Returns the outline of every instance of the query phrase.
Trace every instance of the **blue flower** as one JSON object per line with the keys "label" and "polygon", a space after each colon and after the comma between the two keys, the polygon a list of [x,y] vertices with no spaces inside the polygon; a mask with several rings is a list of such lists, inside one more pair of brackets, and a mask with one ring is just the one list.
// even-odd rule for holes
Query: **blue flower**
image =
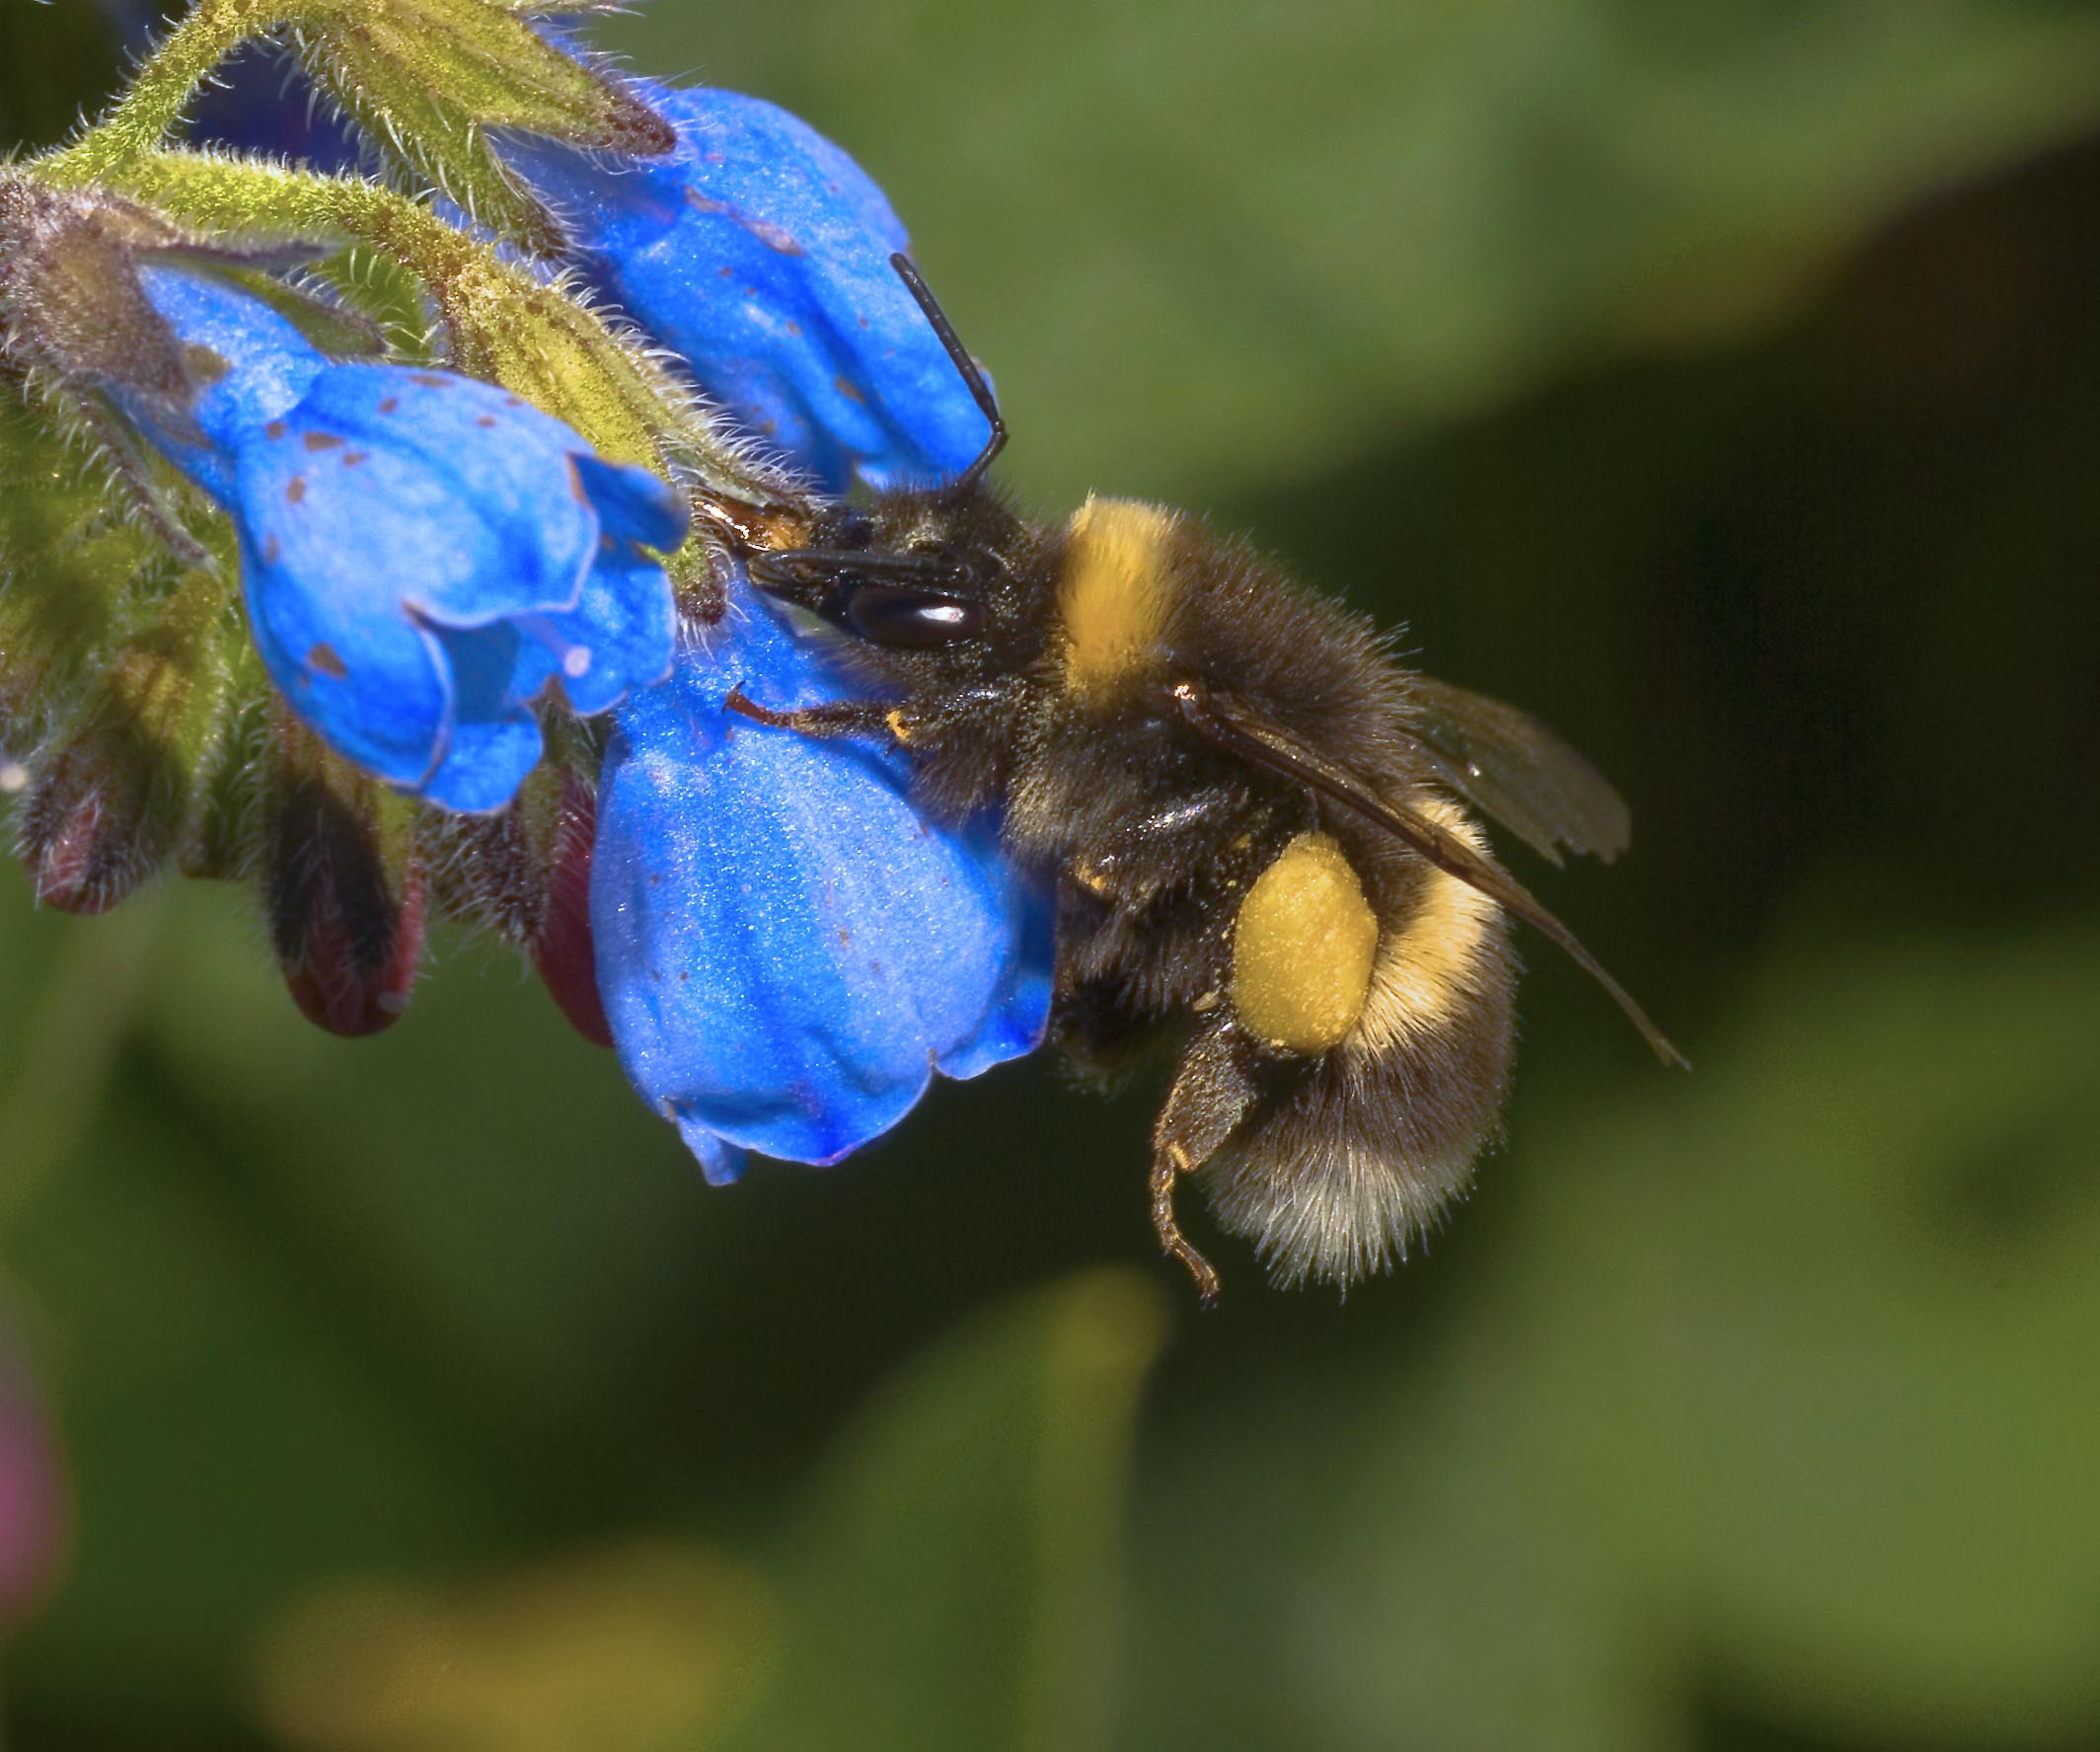
{"label": "blue flower", "polygon": [[934,1071],[966,1078],[1036,1047],[1046,1027],[1050,996],[1050,918],[1042,897],[999,852],[994,824],[930,825],[908,801],[908,769],[897,754],[765,728],[723,711],[724,696],[740,685],[770,706],[790,707],[838,697],[840,684],[817,636],[793,632],[777,606],[739,590],[726,620],[701,646],[681,651],[673,681],[639,695],[622,710],[601,781],[591,901],[600,988],[623,1066],[642,1099],[677,1125],[712,1182],[735,1179],[744,1149],[806,1163],[833,1163],[896,1123],[926,1090]]}
{"label": "blue flower", "polygon": [[[834,634],[805,630],[736,577],[726,618],[679,655],[673,680],[625,706],[601,776],[591,900],[600,991],[620,1058],[638,1093],[678,1127],[712,1181],[734,1179],[745,1151],[831,1164],[895,1124],[938,1073],[965,1078],[1035,1048],[1046,1029],[1052,989],[1049,898],[1004,855],[993,822],[930,823],[910,801],[907,759],[864,743],[813,740],[723,714],[732,687],[778,709],[840,698],[856,685],[827,660]],[[883,195],[842,152],[773,106],[728,94],[645,86],[638,93],[680,131],[676,157],[616,168],[550,145],[520,150],[518,158],[581,238],[583,271],[656,340],[683,355],[698,384],[760,440],[836,492],[856,478],[877,488],[950,476],[972,461],[988,435],[984,417],[888,260],[906,238]]]}
{"label": "blue flower", "polygon": [[733,93],[636,82],[635,93],[676,127],[680,147],[669,157],[617,165],[540,140],[513,148],[514,161],[564,216],[586,276],[655,340],[684,358],[697,381],[746,428],[807,470],[826,491],[842,492],[855,477],[877,489],[952,477],[970,462],[988,437],[986,420],[957,383],[955,368],[888,261],[907,246],[907,235],[883,194],[851,158],[798,119],[770,104]]}
{"label": "blue flower", "polygon": [[556,688],[576,713],[599,713],[669,671],[675,616],[668,580],[638,547],[670,548],[680,539],[684,516],[673,491],[644,471],[606,464],[569,427],[495,387],[441,371],[328,361],[267,306],[206,276],[150,267],[140,275],[153,304],[202,365],[199,391],[184,419],[155,408],[134,410],[164,451],[233,516],[252,633],[269,673],[294,710],[333,747],[393,786],[462,812],[503,806],[543,752],[533,702]]}

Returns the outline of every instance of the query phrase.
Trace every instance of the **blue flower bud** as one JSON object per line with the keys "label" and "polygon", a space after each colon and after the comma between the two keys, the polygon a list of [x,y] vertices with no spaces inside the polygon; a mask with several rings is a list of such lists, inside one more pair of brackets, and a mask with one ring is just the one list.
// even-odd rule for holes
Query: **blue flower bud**
{"label": "blue flower bud", "polygon": [[763,101],[715,90],[682,90],[637,81],[636,95],[678,129],[678,150],[668,158],[608,164],[547,141],[527,141],[513,148],[513,160],[562,215],[587,277],[655,340],[684,358],[696,379],[748,429],[806,468],[827,491],[842,492],[856,476],[875,489],[949,478],[972,461],[989,434],[984,417],[959,389],[953,364],[888,262],[907,245],[906,233],[883,194],[852,159],[797,118]]}
{"label": "blue flower bud", "polygon": [[162,450],[234,517],[251,628],[267,669],[295,712],[336,750],[396,788],[461,811],[490,811],[507,801],[543,751],[532,703],[555,688],[577,713],[597,713],[667,673],[675,626],[670,584],[638,547],[674,547],[684,524],[673,491],[643,471],[605,464],[572,429],[496,387],[441,371],[326,361],[273,310],[214,280],[178,269],[142,268],[145,292],[188,348],[196,393],[181,421],[154,406],[133,409]]}
{"label": "blue flower bud", "polygon": [[924,1092],[935,1070],[966,1078],[1038,1045],[1046,1025],[1051,990],[1049,909],[1000,852],[990,822],[951,831],[929,824],[910,804],[903,759],[857,742],[818,740],[758,726],[723,710],[724,697],[739,685],[769,706],[787,708],[837,698],[841,687],[816,639],[791,632],[776,606],[734,590],[728,617],[704,648],[683,650],[672,682],[639,694],[622,709],[602,777],[591,900],[600,988],[624,1068],[642,1098],[677,1125],[713,1182],[735,1179],[744,1149],[808,1163],[833,1163],[898,1121]]}

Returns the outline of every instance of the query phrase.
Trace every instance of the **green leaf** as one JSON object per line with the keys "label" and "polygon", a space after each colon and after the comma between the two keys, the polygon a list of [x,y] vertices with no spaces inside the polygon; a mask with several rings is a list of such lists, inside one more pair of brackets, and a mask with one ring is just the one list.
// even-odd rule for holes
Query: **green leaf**
{"label": "green leaf", "polygon": [[139,521],[125,521],[105,481],[84,450],[66,445],[51,425],[52,406],[32,410],[0,386],[0,767],[28,753],[77,678],[97,663],[112,635],[127,587],[167,571],[166,556]]}
{"label": "green leaf", "polygon": [[1074,1752],[1106,1745],[1120,1638],[1119,1553],[1136,1396],[1164,1333],[1159,1291],[1134,1275],[1101,1271],[1037,1292],[947,1339],[880,1393],[821,1476],[786,1583],[780,1665],[766,1696],[731,1743],[774,1752],[851,1746],[869,1752],[942,1745]]}
{"label": "green leaf", "polygon": [[[2090,1174],[2100,1096],[2092,1071],[2100,933],[2072,927],[1966,947],[1920,940],[1775,958],[1738,1025],[1696,1046],[1700,1069],[1519,1110],[1510,1160],[1492,1164],[1468,1223],[1507,1216],[1490,1274],[1451,1319],[1393,1333],[1369,1368],[1330,1355],[1281,1384],[1246,1380],[1231,1430],[1203,1421],[1162,1455],[1148,1529],[1173,1528],[1146,1564],[1140,1665],[1159,1672],[1133,1744],[1203,1730],[1244,1745],[1541,1744],[1618,1749],[1685,1745],[1687,1701],[1718,1691],[1822,1743],[2069,1742],[2094,1720],[2092,1554],[2100,1549],[2100,1407],[2089,1387],[2100,1344],[2100,1183]],[[1205,1564],[1269,1576],[1267,1587],[1187,1588]],[[1199,1683],[1232,1649],[1251,1665],[1212,1699]],[[1238,1414],[1251,1396],[1267,1410],[1258,1430]]]}

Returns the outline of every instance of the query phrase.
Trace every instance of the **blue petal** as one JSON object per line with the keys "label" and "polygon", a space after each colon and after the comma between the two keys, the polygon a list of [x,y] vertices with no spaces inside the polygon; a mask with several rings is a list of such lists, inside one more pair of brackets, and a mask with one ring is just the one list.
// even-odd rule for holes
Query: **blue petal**
{"label": "blue petal", "polygon": [[[278,431],[251,447],[268,456],[272,476],[304,475],[303,498],[286,520],[307,525],[307,541],[333,543],[341,557],[336,589],[408,607],[430,620],[461,629],[522,614],[573,608],[598,551],[599,520],[574,459],[588,448],[568,427],[499,388],[453,375],[387,365],[347,365],[324,371]],[[244,462],[243,511],[264,511],[250,495]]]}
{"label": "blue petal", "polygon": [[982,828],[956,833],[930,826],[907,801],[903,763],[861,743],[815,740],[723,714],[722,699],[737,684],[772,706],[817,703],[841,691],[810,643],[788,631],[772,606],[740,603],[703,649],[682,651],[671,682],[638,696],[622,711],[602,778],[591,904],[601,989],[625,1069],[643,1099],[678,1124],[712,1179],[733,1178],[741,1149],[803,1162],[832,1163],[897,1122],[925,1090],[935,1069],[967,1076],[1035,1047],[1046,1024],[1050,993],[1047,910]]}
{"label": "blue petal", "polygon": [[515,149],[529,178],[563,209],[591,279],[643,329],[686,360],[697,381],[750,430],[839,492],[856,476],[875,488],[951,478],[973,459],[989,434],[986,420],[887,258],[907,245],[906,234],[882,193],[848,156],[792,115],[759,100],[713,90],[677,90],[642,82],[637,93],[679,129],[676,155],[619,168],[539,140]]}
{"label": "blue petal", "polygon": [[241,529],[243,584],[253,639],[271,677],[295,712],[340,753],[401,790],[418,790],[443,754],[452,700],[446,655],[434,634],[412,625],[395,605],[339,601],[325,585],[344,568],[324,548],[318,557],[302,543],[288,543],[264,522],[258,531],[244,522]]}
{"label": "blue petal", "polygon": [[[337,365],[322,371],[298,405],[242,439],[232,503],[241,529],[251,626],[268,670],[295,709],[339,751],[393,784],[462,811],[499,808],[539,758],[543,740],[529,706],[557,675],[575,680],[572,703],[598,711],[667,672],[673,608],[667,579],[613,529],[672,544],[683,516],[672,491],[642,472],[597,462],[569,428],[499,389],[456,376],[392,366]],[[612,526],[600,534],[600,496]]]}
{"label": "blue petal", "polygon": [[614,542],[588,575],[576,610],[549,617],[549,628],[562,647],[583,655],[561,670],[561,684],[573,712],[590,717],[611,709],[629,692],[660,682],[671,672],[677,618],[670,592],[662,587],[656,567],[626,542]]}
{"label": "blue petal", "polygon": [[204,490],[223,502],[231,497],[233,477],[232,448],[249,433],[293,408],[329,362],[293,326],[269,306],[216,278],[167,267],[143,266],[138,272],[145,295],[186,345],[216,355],[226,369],[213,379],[205,369],[192,369],[199,389],[190,409],[193,429],[184,432],[152,431],[166,454]]}
{"label": "blue petal", "polygon": [[544,646],[507,623],[465,630],[432,628],[431,635],[445,652],[451,699],[440,758],[412,788],[443,805],[462,812],[490,812],[505,805],[542,755],[543,737],[533,713],[524,705],[545,683],[553,658]]}
{"label": "blue petal", "polygon": [[675,549],[684,538],[688,518],[684,502],[676,491],[645,469],[612,464],[584,451],[572,455],[578,479],[599,517],[604,534],[665,551]]}

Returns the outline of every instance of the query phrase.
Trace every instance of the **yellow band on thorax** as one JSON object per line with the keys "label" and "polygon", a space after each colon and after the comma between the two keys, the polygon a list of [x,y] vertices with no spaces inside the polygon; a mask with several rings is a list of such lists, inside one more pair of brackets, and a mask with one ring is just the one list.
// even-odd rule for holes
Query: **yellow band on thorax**
{"label": "yellow band on thorax", "polygon": [[1058,591],[1066,684],[1079,692],[1100,691],[1152,666],[1164,634],[1172,595],[1169,544],[1175,525],[1175,513],[1141,501],[1090,496],[1070,521]]}

